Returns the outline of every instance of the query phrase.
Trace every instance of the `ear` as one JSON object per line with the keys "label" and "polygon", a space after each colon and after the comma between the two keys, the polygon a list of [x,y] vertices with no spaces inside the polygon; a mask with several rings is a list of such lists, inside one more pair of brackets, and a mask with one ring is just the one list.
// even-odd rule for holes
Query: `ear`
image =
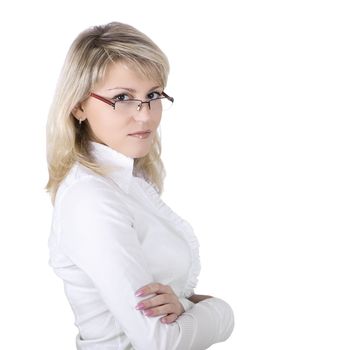
{"label": "ear", "polygon": [[74,108],[72,111],[73,116],[78,120],[84,120],[87,118],[84,115],[84,109],[83,109],[81,104],[80,104],[75,107]]}

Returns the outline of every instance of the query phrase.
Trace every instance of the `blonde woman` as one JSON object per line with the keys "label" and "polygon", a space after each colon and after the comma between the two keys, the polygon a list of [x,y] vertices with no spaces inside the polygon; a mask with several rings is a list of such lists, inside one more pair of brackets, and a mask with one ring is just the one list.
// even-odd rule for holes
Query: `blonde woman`
{"label": "blonde woman", "polygon": [[73,43],[66,58],[49,115],[47,126],[47,153],[49,180],[46,188],[51,196],[54,207],[49,241],[50,259],[49,264],[63,281],[65,293],[73,311],[79,332],[76,338],[77,349],[108,349],[167,350],[206,349],[215,343],[225,341],[233,331],[233,314],[231,308],[225,301],[211,296],[194,294],[200,267],[198,243],[190,225],[173,212],[160,198],[164,176],[158,127],[164,110],[175,101],[165,90],[169,68],[166,56],[148,37],[129,25],[114,22],[106,25],[89,28],[80,34]]}

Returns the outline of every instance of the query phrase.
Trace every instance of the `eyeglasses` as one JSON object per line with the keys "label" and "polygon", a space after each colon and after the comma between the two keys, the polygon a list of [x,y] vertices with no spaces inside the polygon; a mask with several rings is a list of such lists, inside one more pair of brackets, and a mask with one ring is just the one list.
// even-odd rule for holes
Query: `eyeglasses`
{"label": "eyeglasses", "polygon": [[156,98],[144,101],[138,99],[116,100],[111,100],[91,92],[90,96],[95,98],[113,107],[113,109],[117,111],[121,114],[126,115],[133,112],[141,110],[143,104],[148,104],[149,110],[155,114],[159,114],[163,111],[168,110],[172,105],[174,101],[174,98],[169,96],[164,92],[162,92],[160,97],[156,97]]}

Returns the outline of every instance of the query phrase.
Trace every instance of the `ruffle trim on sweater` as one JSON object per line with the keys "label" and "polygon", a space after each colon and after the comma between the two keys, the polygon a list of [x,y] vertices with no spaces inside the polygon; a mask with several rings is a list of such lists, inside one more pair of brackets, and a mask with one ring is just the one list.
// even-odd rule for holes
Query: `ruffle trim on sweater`
{"label": "ruffle trim on sweater", "polygon": [[177,227],[181,233],[183,237],[190,247],[192,263],[188,274],[188,278],[183,292],[184,297],[188,298],[193,294],[193,290],[196,286],[198,282],[198,278],[201,268],[199,252],[199,242],[197,238],[191,225],[180,217],[169,207],[165,204],[154,187],[149,183],[147,183],[144,179],[137,178],[138,182],[150,199],[159,213],[164,217],[168,219],[174,223],[175,227]]}

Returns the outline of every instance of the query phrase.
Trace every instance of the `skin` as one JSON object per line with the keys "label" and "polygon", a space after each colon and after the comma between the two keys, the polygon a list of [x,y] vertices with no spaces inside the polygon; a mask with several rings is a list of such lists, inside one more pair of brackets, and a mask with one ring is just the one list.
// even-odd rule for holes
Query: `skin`
{"label": "skin", "polygon": [[[109,105],[93,97],[90,97],[76,107],[73,113],[76,118],[89,123],[96,139],[106,145],[131,158],[139,158],[147,155],[150,150],[154,138],[161,120],[161,113],[156,114],[151,111],[145,103],[139,111],[135,110],[131,115],[121,115]],[[148,100],[160,95],[162,89],[157,82],[146,79],[139,75],[124,63],[112,63],[107,69],[105,77],[94,87],[92,92],[111,100],[132,99]],[[151,130],[150,136],[146,139],[141,139],[127,135],[141,130]]]}
{"label": "skin", "polygon": [[[72,111],[76,119],[89,123],[95,140],[106,145],[119,152],[131,158],[138,158],[143,157],[149,153],[161,119],[161,113],[152,113],[145,103],[139,111],[136,110],[129,115],[121,115],[109,105],[93,97],[89,97]],[[139,75],[124,63],[120,62],[109,65],[104,78],[93,87],[92,92],[111,100],[126,99],[130,98],[145,101],[159,96],[163,89],[155,81],[151,81]],[[139,289],[136,293],[142,291],[138,296],[145,296],[156,293],[153,297],[143,300],[136,305],[136,309],[141,310],[146,316],[153,317],[163,315],[160,322],[171,323],[175,321],[177,317],[183,313],[184,309],[177,296],[170,286],[159,283],[151,283]],[[151,130],[150,136],[146,139],[141,139],[128,135],[140,130]],[[188,299],[196,303],[211,297],[203,295],[194,295]]]}
{"label": "skin", "polygon": [[[172,290],[170,286],[165,285],[158,283],[150,283],[137,290],[135,294],[138,296],[145,296],[151,294],[156,293],[157,295],[148,299],[143,300],[137,304],[136,308],[143,310],[149,310],[153,313],[146,316],[158,316],[168,312],[168,315],[160,319],[164,323],[171,323],[175,321],[184,311],[181,303],[177,302],[178,298]],[[194,294],[188,299],[196,304],[204,300],[213,297],[208,295],[200,295]]]}

